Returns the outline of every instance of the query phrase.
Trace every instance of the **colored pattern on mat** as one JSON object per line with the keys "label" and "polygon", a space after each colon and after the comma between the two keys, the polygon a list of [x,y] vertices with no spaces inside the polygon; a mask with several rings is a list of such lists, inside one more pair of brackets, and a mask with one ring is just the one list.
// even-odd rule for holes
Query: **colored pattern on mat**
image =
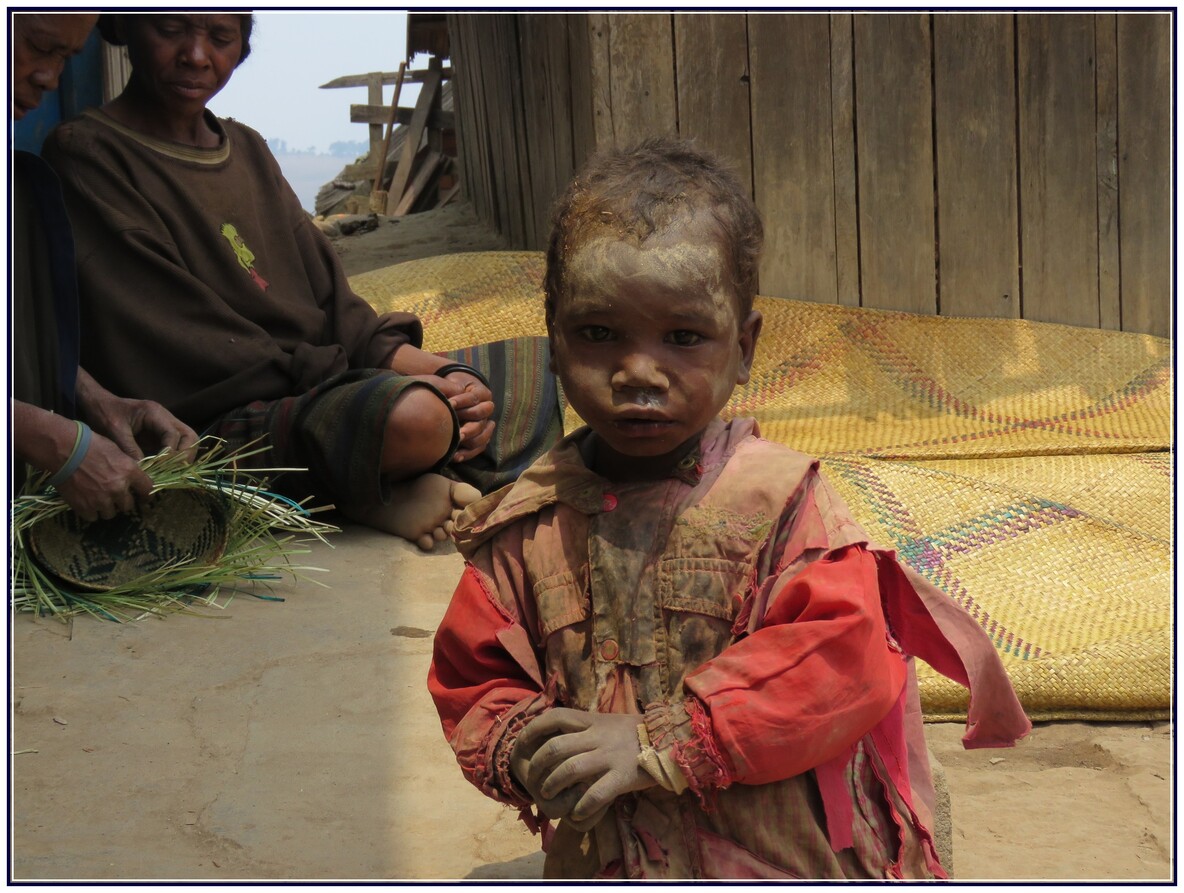
{"label": "colored pattern on mat", "polygon": [[[1034,719],[1139,719],[1168,717],[1171,703],[1171,436],[1172,378],[1170,341],[1156,337],[1012,320],[943,318],[757,297],[765,322],[750,383],[736,392],[725,413],[756,416],[764,436],[822,458],[825,471],[871,536],[970,610],[995,641],[1025,707]],[[427,348],[439,351],[508,337],[543,334],[543,255],[535,252],[494,252],[429,258],[353,277],[353,285],[379,309],[409,309],[424,318]],[[965,690],[921,666],[921,695],[928,717],[952,719],[965,716]],[[570,410],[564,424],[569,431],[580,423]]]}
{"label": "colored pattern on mat", "polygon": [[[962,604],[991,636],[1032,719],[1161,717],[1170,703],[1172,557],[1166,480],[1156,455],[1120,454],[899,462],[867,458],[824,459],[824,471],[873,539],[897,552],[899,558]],[[965,715],[965,691],[925,667],[918,668],[926,714],[951,718]]]}

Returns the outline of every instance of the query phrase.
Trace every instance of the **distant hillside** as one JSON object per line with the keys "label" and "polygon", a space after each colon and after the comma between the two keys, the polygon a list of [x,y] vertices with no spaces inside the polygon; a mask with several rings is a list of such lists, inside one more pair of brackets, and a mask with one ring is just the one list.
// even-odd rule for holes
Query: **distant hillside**
{"label": "distant hillside", "polygon": [[365,141],[339,141],[331,143],[326,153],[319,152],[316,146],[302,149],[288,145],[286,140],[278,138],[268,138],[267,142],[270,150],[277,156],[291,154],[299,155],[314,154],[327,154],[336,158],[352,160],[356,158],[367,154],[369,150],[369,143]]}
{"label": "distant hillside", "polygon": [[354,160],[353,156],[344,157],[326,154],[308,153],[276,153],[272,150],[285,177],[296,193],[303,208],[311,213],[315,213],[315,201],[317,193],[323,185],[333,180],[348,164]]}

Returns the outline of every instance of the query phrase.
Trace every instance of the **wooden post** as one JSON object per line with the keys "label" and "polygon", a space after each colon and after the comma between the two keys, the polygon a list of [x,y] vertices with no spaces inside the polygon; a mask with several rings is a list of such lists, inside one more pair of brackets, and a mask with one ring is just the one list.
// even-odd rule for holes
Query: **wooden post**
{"label": "wooden post", "polygon": [[391,216],[393,211],[400,203],[403,192],[409,182],[412,168],[432,106],[441,83],[441,75],[439,71],[429,70],[420,92],[404,146],[402,156],[397,165],[387,199],[387,214]]}
{"label": "wooden post", "polygon": [[401,61],[392,100],[390,116],[381,148],[376,161],[376,171],[369,204],[372,212],[383,213],[386,205],[386,193],[382,190],[384,169],[391,139],[398,115],[398,104],[407,63]]}

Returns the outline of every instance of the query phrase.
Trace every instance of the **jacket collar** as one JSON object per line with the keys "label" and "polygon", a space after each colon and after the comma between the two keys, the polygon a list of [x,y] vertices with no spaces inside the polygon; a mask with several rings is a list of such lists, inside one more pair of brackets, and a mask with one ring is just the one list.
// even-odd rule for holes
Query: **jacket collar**
{"label": "jacket collar", "polygon": [[[589,469],[582,458],[580,446],[592,431],[585,426],[565,437],[531,466],[513,483],[470,504],[460,516],[453,535],[459,551],[466,556],[503,528],[554,504],[563,504],[584,515],[597,514],[603,510],[604,495],[614,489],[614,483]],[[693,487],[705,474],[725,462],[740,441],[758,434],[755,419],[744,418],[725,423],[717,418],[710,423],[702,435],[698,449],[683,459],[669,474]]]}

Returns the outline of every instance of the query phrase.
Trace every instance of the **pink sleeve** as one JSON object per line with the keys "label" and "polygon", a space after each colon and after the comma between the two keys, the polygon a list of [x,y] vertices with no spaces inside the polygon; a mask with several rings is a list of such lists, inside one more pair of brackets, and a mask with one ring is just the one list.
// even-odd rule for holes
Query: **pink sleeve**
{"label": "pink sleeve", "polygon": [[836,757],[871,730],[893,707],[905,682],[906,670],[902,656],[889,641],[881,606],[875,557],[861,546],[851,545],[826,555],[787,577],[785,573],[774,582],[760,626],[687,677],[684,686],[703,705],[710,719],[710,733],[731,780],[757,785],[791,777]]}
{"label": "pink sleeve", "polygon": [[467,779],[489,796],[521,807],[531,803],[515,786],[508,772],[508,743],[545,704],[539,672],[526,630],[505,612],[487,590],[478,571],[468,565],[435,636],[433,655],[428,677],[428,687],[439,714],[444,732]]}

